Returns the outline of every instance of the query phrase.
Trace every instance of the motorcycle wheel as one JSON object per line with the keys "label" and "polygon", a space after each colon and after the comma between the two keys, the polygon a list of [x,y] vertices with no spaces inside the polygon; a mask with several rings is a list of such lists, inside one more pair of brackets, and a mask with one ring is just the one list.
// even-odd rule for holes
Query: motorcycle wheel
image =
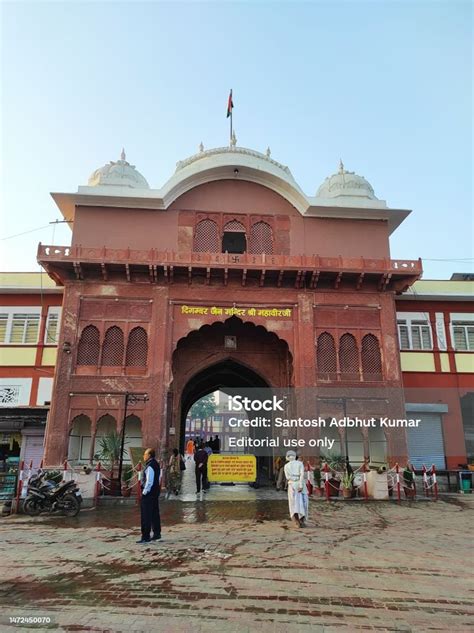
{"label": "motorcycle wheel", "polygon": [[30,516],[35,516],[39,515],[41,511],[41,507],[37,500],[34,498],[28,498],[30,499],[26,499],[24,503],[23,508],[24,513]]}
{"label": "motorcycle wheel", "polygon": [[76,496],[72,494],[68,494],[63,497],[62,502],[62,510],[64,515],[70,517],[76,517],[80,510],[80,503]]}

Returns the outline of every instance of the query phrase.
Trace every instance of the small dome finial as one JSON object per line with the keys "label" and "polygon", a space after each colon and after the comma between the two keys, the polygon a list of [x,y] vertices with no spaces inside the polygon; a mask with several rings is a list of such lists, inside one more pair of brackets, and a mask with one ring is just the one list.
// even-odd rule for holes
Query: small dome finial
{"label": "small dome finial", "polygon": [[125,161],[126,160],[126,156],[124,148],[123,147],[121,153],[120,157],[122,161]]}
{"label": "small dome finial", "polygon": [[344,174],[345,172],[344,164],[343,163],[342,159],[340,159],[339,164],[339,174]]}
{"label": "small dome finial", "polygon": [[203,152],[204,150],[204,146],[202,142],[202,140],[199,146],[199,152]]}
{"label": "small dome finial", "polygon": [[230,146],[233,148],[235,148],[237,143],[237,138],[235,134],[235,131],[233,131],[230,143]]}
{"label": "small dome finial", "polygon": [[271,154],[271,152],[270,147],[267,147],[266,154],[267,158],[270,158]]}

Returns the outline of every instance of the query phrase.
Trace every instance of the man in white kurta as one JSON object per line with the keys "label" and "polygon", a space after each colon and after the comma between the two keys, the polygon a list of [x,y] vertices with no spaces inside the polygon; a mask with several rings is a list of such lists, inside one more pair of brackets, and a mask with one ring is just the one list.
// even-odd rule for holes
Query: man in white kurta
{"label": "man in white kurta", "polygon": [[288,496],[290,516],[297,527],[303,527],[308,514],[308,498],[304,465],[302,462],[296,459],[296,453],[293,451],[288,451],[286,457],[288,461],[284,467],[284,471],[288,482]]}

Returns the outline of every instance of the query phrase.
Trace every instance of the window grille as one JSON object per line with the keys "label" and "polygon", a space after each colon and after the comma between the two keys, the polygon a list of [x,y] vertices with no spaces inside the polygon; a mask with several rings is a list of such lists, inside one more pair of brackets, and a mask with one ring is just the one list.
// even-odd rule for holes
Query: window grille
{"label": "window grille", "polygon": [[224,232],[241,232],[245,233],[245,228],[242,223],[236,220],[233,220],[229,222],[224,226]]}
{"label": "window grille", "polygon": [[317,364],[318,378],[322,380],[336,380],[337,376],[337,370],[336,351],[334,339],[331,334],[325,332],[320,334],[317,340]]}
{"label": "window grille", "polygon": [[92,325],[88,325],[82,331],[78,347],[77,365],[93,365],[97,366],[99,364],[100,338],[98,328]]}
{"label": "window grille", "polygon": [[101,362],[102,366],[120,366],[123,364],[124,352],[124,340],[123,331],[117,326],[113,326],[108,328],[105,335],[102,351],[102,360]]}
{"label": "window grille", "polygon": [[6,336],[8,321],[8,314],[4,313],[0,314],[0,343],[5,343],[6,341]]}
{"label": "window grille", "polygon": [[208,219],[204,219],[197,224],[195,228],[194,241],[193,248],[194,252],[219,252],[219,233],[217,223]]}
{"label": "window grille", "polygon": [[60,312],[49,310],[48,315],[45,333],[45,344],[55,344],[58,342],[59,334],[59,330]]}
{"label": "window grille", "polygon": [[252,225],[250,232],[249,248],[249,252],[253,254],[273,254],[273,240],[272,229],[269,224],[263,221],[261,221]]}
{"label": "window grille", "polygon": [[19,313],[13,314],[13,315],[9,342],[15,344],[36,344],[38,340],[38,336],[40,319],[40,314],[38,313],[25,314]]}
{"label": "window grille", "polygon": [[341,377],[342,380],[359,380],[359,355],[357,343],[354,336],[348,333],[347,333],[340,337],[339,346],[339,365]]}
{"label": "window grille", "polygon": [[405,321],[397,321],[399,340],[399,345],[401,350],[410,350],[410,342],[409,329]]}
{"label": "window grille", "polygon": [[427,321],[412,321],[411,324],[412,346],[413,349],[432,349],[432,345],[430,327]]}
{"label": "window grille", "polygon": [[126,353],[126,366],[137,366],[141,367],[146,366],[147,362],[148,349],[147,334],[145,330],[141,327],[136,327],[130,331],[128,338]]}
{"label": "window grille", "polygon": [[431,332],[431,327],[427,320],[415,320],[406,319],[397,321],[400,350],[430,350],[433,348]]}
{"label": "window grille", "polygon": [[474,322],[453,321],[452,325],[453,327],[453,337],[454,349],[460,351],[465,351],[474,350]]}
{"label": "window grille", "polygon": [[362,368],[364,380],[375,381],[382,380],[382,367],[379,343],[377,337],[371,334],[366,334],[362,340]]}

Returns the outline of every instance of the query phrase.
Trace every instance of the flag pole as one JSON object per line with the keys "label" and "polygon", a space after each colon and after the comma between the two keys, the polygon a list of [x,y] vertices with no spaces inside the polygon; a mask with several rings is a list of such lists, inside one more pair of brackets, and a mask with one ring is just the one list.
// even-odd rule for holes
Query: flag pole
{"label": "flag pole", "polygon": [[230,89],[230,145],[232,142],[233,122],[233,100],[232,89]]}

